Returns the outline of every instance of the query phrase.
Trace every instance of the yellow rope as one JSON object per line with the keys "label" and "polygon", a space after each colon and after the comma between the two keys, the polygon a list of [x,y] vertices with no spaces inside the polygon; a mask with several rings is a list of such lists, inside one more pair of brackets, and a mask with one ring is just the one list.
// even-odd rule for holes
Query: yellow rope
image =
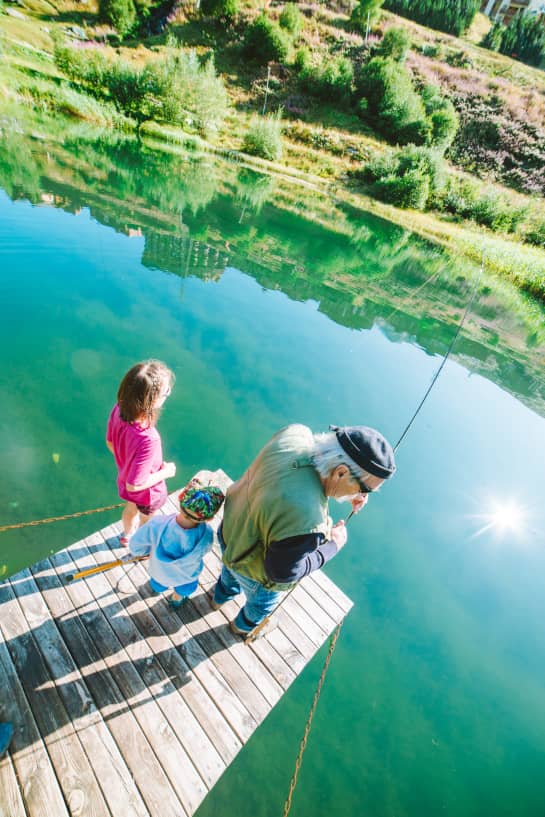
{"label": "yellow rope", "polygon": [[288,795],[284,806],[283,817],[287,817],[291,808],[293,794],[297,783],[298,774],[301,766],[303,754],[305,750],[313,718],[320,695],[327,671],[340,631],[343,621],[337,627],[331,639],[330,645],[316,690],[303,735],[295,765],[294,773],[291,780]]}
{"label": "yellow rope", "polygon": [[61,521],[67,519],[115,509],[123,506],[126,503],[122,502],[111,505],[65,515],[26,522],[19,523],[10,525],[0,526],[0,532],[31,526],[35,526],[52,522]]}

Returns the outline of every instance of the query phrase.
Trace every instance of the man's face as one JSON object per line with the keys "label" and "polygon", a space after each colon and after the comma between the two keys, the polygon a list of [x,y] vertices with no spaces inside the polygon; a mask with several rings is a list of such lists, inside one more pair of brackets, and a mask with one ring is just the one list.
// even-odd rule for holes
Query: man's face
{"label": "man's face", "polygon": [[352,501],[359,495],[363,495],[376,492],[385,480],[365,472],[358,470],[356,477],[356,469],[352,472],[347,466],[341,465],[336,468],[334,474],[336,478],[334,493],[332,495],[338,502]]}

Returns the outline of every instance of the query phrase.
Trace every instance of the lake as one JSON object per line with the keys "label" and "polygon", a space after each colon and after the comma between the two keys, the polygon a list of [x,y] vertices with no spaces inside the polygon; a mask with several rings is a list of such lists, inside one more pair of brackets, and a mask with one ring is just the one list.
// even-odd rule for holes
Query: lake
{"label": "lake", "polygon": [[[524,295],[399,228],[288,179],[267,176],[247,167],[97,132],[87,125],[26,118],[9,109],[0,118],[0,240],[2,300],[0,385],[2,390],[0,525],[98,508],[118,501],[112,459],[104,444],[105,426],[121,376],[136,361],[153,356],[166,361],[178,377],[159,424],[166,458],[178,464],[172,491],[200,468],[222,468],[235,479],[278,427],[300,421],[321,432],[330,424],[370,424],[397,443],[445,356],[476,286],[477,296],[444,369],[397,454],[398,473],[349,525],[349,543],[325,570],[356,604],[344,624],[317,711],[291,809],[294,816],[357,815],[379,817],[544,816],[545,795],[541,779],[545,754],[544,530],[545,394],[545,312]],[[198,816],[274,817],[281,814],[308,711],[325,656],[325,647],[290,689],[201,806]],[[112,512],[1,534],[0,573],[7,576],[119,518]],[[346,507],[332,503],[334,518],[346,515]]]}

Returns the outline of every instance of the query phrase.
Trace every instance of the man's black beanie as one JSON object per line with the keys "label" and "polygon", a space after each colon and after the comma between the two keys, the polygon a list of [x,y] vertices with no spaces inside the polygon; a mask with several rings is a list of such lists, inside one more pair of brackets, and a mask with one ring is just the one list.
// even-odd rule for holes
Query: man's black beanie
{"label": "man's black beanie", "polygon": [[335,432],[338,441],[342,448],[357,465],[365,471],[379,478],[388,479],[393,475],[396,469],[394,453],[390,444],[377,430],[363,426],[340,427],[330,426],[331,430]]}

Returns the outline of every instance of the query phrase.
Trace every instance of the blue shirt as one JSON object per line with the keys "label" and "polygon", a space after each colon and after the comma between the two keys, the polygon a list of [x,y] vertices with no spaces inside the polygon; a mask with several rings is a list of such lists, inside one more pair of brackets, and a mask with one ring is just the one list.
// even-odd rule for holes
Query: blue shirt
{"label": "blue shirt", "polygon": [[136,556],[150,554],[149,567],[150,576],[159,583],[167,587],[175,587],[197,581],[203,567],[203,558],[212,548],[213,532],[210,526],[204,522],[191,529],[182,528],[176,521],[176,514],[165,516],[156,516],[140,527],[130,540],[130,553]]}

